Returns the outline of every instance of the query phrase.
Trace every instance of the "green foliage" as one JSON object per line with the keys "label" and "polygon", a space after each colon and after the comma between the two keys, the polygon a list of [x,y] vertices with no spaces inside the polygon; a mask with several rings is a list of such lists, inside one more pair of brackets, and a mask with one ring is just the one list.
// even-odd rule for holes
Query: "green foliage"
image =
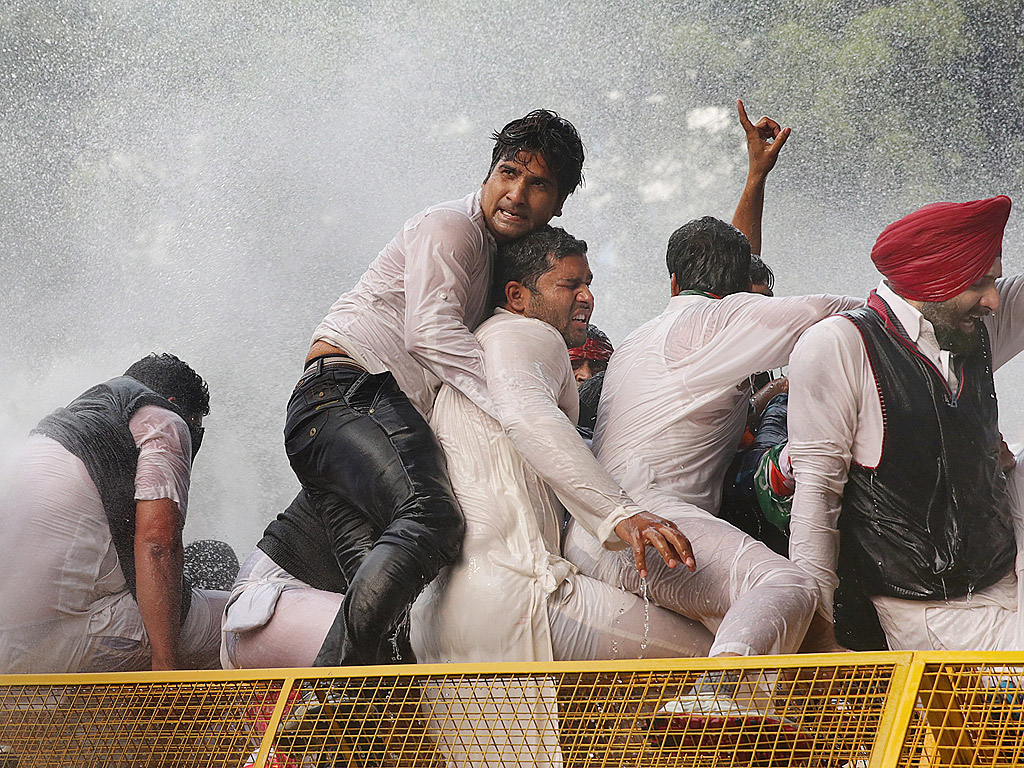
{"label": "green foliage", "polygon": [[[799,0],[787,10],[758,14],[758,7],[747,6],[742,24],[688,20],[676,27],[678,63],[682,69],[697,68],[696,90],[736,94],[794,128],[794,146],[786,156],[801,184],[822,191],[826,203],[882,196],[886,202],[880,216],[892,216],[938,196],[953,198],[1019,191],[1022,184],[1021,162],[1024,138],[1010,127],[1024,125],[1024,40],[1020,3],[1006,0],[902,0],[895,2],[840,0]],[[725,8],[712,7],[706,18],[725,16]],[[679,95],[689,99],[691,88],[683,85]]]}

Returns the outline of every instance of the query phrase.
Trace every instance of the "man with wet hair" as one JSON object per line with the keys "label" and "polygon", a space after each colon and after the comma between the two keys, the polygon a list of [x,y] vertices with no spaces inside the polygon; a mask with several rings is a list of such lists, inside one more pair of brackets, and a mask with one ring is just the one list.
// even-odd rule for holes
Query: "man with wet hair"
{"label": "man with wet hair", "polygon": [[236,666],[344,665],[411,661],[404,616],[417,594],[459,551],[464,525],[448,479],[443,453],[427,423],[438,387],[446,383],[494,416],[481,347],[471,332],[486,315],[496,246],[523,236],[559,215],[564,201],[582,183],[583,146],[573,125],[550,111],[538,110],[511,122],[495,135],[490,170],[480,189],[461,199],[433,206],[411,218],[373,261],[356,286],[339,298],[315,331],[302,374],[289,403],[285,431],[286,452],[303,489],[291,505],[268,526],[257,550],[241,568],[238,589],[225,622],[225,660]]}
{"label": "man with wet hair", "polygon": [[[559,541],[563,508],[610,551],[631,547],[630,567],[642,576],[648,570],[646,545],[654,546],[668,568],[693,565],[687,541],[674,524],[638,507],[600,466],[574,429],[579,400],[566,349],[584,342],[593,305],[586,243],[558,228],[546,227],[500,248],[496,293],[501,305],[475,332],[482,347],[488,388],[498,418],[493,418],[464,394],[447,385],[440,390],[430,422],[446,453],[453,488],[468,522],[464,549],[453,565],[426,589],[413,611],[413,644],[420,661],[542,661],[642,656],[644,605],[638,597],[577,573],[560,555]],[[711,638],[703,628],[671,612],[653,609],[647,641],[648,656],[677,656],[704,653]]]}
{"label": "man with wet hair", "polygon": [[1021,630],[1021,583],[1015,566],[1020,544],[1021,468],[1003,474],[993,372],[1024,349],[1024,275],[1002,278],[1002,237],[1012,204],[1006,196],[963,203],[932,203],[886,227],[870,254],[883,278],[864,307],[826,320],[806,333],[793,352],[790,371],[789,452],[797,482],[790,523],[792,559],[815,577],[821,596],[813,634],[819,647],[835,647],[832,607],[869,597],[890,650],[1021,650],[1024,646]]}
{"label": "man with wet hair", "polygon": [[[716,634],[711,655],[744,655],[794,652],[799,647],[815,607],[814,584],[800,569],[718,517],[724,477],[745,429],[753,374],[785,365],[799,334],[823,317],[861,303],[835,295],[772,298],[750,293],[751,242],[738,228],[708,216],[683,225],[670,237],[666,257],[671,297],[665,311],[633,332],[617,349],[607,369],[593,445],[598,459],[629,495],[651,511],[676,522],[691,540],[698,569],[694,574],[653,563],[647,591],[656,604],[701,621]],[[747,135],[750,172],[734,221],[759,234],[764,182],[788,133],[767,118],[751,124],[739,103],[740,116]],[[642,582],[579,526],[571,524],[565,546],[566,555],[585,573],[637,593]]]}
{"label": "man with wet hair", "polygon": [[194,589],[183,578],[184,559],[181,535],[187,509],[191,467],[203,436],[202,418],[210,412],[207,384],[185,363],[169,353],[140,359],[122,375],[92,388],[43,419],[33,431],[18,464],[16,478],[0,499],[0,555],[10,576],[0,583],[0,673],[133,671],[147,669],[207,668],[217,666],[221,617],[228,593]]}
{"label": "man with wet hair", "polygon": [[751,259],[749,276],[751,292],[771,297],[774,296],[773,290],[775,281],[774,277],[774,273],[768,265],[761,259],[759,255],[752,254]]}

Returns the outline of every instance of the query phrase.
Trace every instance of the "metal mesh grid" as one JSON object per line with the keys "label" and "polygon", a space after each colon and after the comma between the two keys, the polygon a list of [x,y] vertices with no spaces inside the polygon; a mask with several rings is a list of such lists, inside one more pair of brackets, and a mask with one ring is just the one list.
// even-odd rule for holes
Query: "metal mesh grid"
{"label": "metal mesh grid", "polygon": [[907,730],[900,762],[905,765],[927,765],[936,768],[955,768],[970,766],[1010,767],[1024,765],[1024,663],[1002,664],[936,661],[925,664],[921,676],[915,711]]}
{"label": "metal mesh grid", "polygon": [[239,768],[252,748],[251,726],[244,716],[245,709],[267,694],[274,682],[270,680],[247,680],[243,681],[53,685],[0,685],[0,744],[10,749],[7,759],[20,768],[40,768],[54,766],[197,766],[229,766]]}
{"label": "metal mesh grid", "polygon": [[[867,764],[889,692],[894,665],[866,664],[846,667],[749,667],[733,678],[719,678],[710,685],[702,669],[674,670],[572,671],[526,674],[473,674],[368,678],[308,678],[295,681],[298,697],[286,708],[273,740],[274,754],[282,768],[329,765],[418,766],[464,765],[669,766],[835,766]],[[671,702],[696,687],[732,709],[695,715],[673,712]]]}
{"label": "metal mesh grid", "polygon": [[[582,766],[819,766],[859,768],[880,755],[876,742],[902,689],[892,690],[895,672],[909,667],[908,653],[832,657],[783,657],[737,660],[733,666],[709,660],[571,664],[377,667],[348,670],[279,670],[238,673],[159,673],[77,676],[0,679],[0,745],[11,746],[20,766],[270,766],[274,768],[318,768],[322,766]],[[683,711],[678,702],[698,693],[701,703],[718,702],[710,709]]]}

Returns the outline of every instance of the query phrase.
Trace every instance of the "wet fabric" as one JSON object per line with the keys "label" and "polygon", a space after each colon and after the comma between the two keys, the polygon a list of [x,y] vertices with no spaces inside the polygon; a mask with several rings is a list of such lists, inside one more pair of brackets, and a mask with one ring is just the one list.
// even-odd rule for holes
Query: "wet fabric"
{"label": "wet fabric", "polygon": [[[793,353],[790,370],[790,433],[789,452],[797,482],[791,521],[791,555],[819,584],[819,612],[830,620],[833,615],[833,594],[837,586],[836,571],[839,546],[838,522],[842,496],[851,462],[867,468],[877,465],[882,452],[884,418],[876,384],[860,333],[850,321],[836,316],[822,322],[804,334]],[[1016,276],[995,281],[1001,304],[999,312],[983,319],[990,338],[994,371],[1024,349],[1024,278]],[[942,373],[951,391],[960,388],[956,369],[938,347],[931,324],[914,308],[882,283],[875,292],[885,300],[918,350]]]}
{"label": "wet fabric", "polygon": [[[139,451],[128,425],[130,419],[138,409],[144,406],[160,407],[182,416],[174,404],[133,378],[121,376],[90,388],[64,408],[60,408],[42,419],[32,432],[52,438],[82,460],[101,497],[113,540],[129,590],[135,596],[134,542],[135,538],[135,480]],[[184,584],[182,614],[184,621],[190,590],[188,584]]]}
{"label": "wet fabric", "polygon": [[1010,212],[1011,202],[1005,195],[992,198],[962,203],[945,202],[928,205],[891,224],[881,233],[872,250],[871,259],[896,292],[905,298],[918,301],[939,302],[952,298],[968,288],[986,273],[1001,252],[1003,231]]}
{"label": "wet fabric", "polygon": [[[419,591],[458,553],[463,530],[462,517],[447,477],[444,456],[434,434],[389,373],[371,374],[343,359],[336,365],[330,357],[322,359],[313,373],[302,378],[290,398],[285,431],[285,445],[291,466],[304,488],[289,507],[269,524],[258,546],[290,574],[318,589],[346,593],[316,665],[389,663],[398,659],[390,640]],[[410,658],[406,644],[403,660]]]}
{"label": "wet fabric", "polygon": [[[648,557],[649,598],[655,605],[699,621],[716,637],[708,655],[731,653],[742,655],[795,653],[802,641],[817,603],[813,581],[798,567],[728,523],[698,509],[663,497],[641,496],[641,503],[650,511],[673,520],[691,543],[697,567],[695,574],[681,567],[670,570],[660,558]],[[564,548],[565,554],[584,574],[637,594],[643,590],[632,558],[603,550],[578,525],[570,524]]]}
{"label": "wet fabric", "polygon": [[717,299],[698,294],[674,296],[662,314],[638,328],[617,348],[606,373],[594,442],[596,456],[629,494],[653,486],[713,514],[719,509],[724,478],[743,433],[751,391],[750,378],[756,373],[786,365],[800,333],[827,315],[862,304],[859,300],[827,295],[775,298],[743,293]]}
{"label": "wet fabric", "polygon": [[[14,477],[0,499],[0,557],[14,578],[0,580],[0,672],[69,672],[100,669],[105,657],[120,670],[149,661],[149,648],[138,607],[129,591],[110,532],[100,495],[83,462],[55,441],[41,435],[31,436],[17,459]],[[134,493],[138,500],[172,499],[183,516],[187,511],[190,468],[188,429],[179,416],[162,407],[144,406],[129,420],[129,428],[139,451]],[[193,589],[191,600],[211,603],[205,607],[194,602],[185,617],[181,638],[185,662],[203,667],[216,663],[218,638],[211,645],[204,616],[210,616],[219,635],[219,617],[227,593],[201,593]]]}
{"label": "wet fabric", "polygon": [[850,549],[849,572],[839,577],[855,579],[870,594],[922,600],[934,600],[961,597],[994,584],[1012,570],[1016,553],[1005,478],[999,462],[1000,435],[987,329],[981,325],[982,348],[979,353],[960,360],[960,392],[951,391],[892,321],[885,303],[873,296],[868,307],[844,314],[860,331],[887,417],[881,459],[876,467],[851,466],[843,497],[840,530],[844,549]]}
{"label": "wet fabric", "polygon": [[[563,338],[548,324],[499,310],[476,331],[485,355],[489,390],[502,421],[498,423],[459,392],[447,386],[440,391],[431,422],[446,451],[454,489],[467,519],[466,538],[459,559],[426,588],[412,610],[412,640],[420,662],[537,661],[568,659],[702,656],[710,645],[710,633],[688,619],[652,605],[646,611],[641,598],[581,575],[560,554],[559,539],[563,505],[602,541],[621,548],[613,526],[639,510],[606,475],[573,429],[578,405],[576,387]],[[512,678],[488,681],[486,695],[469,685],[426,684],[423,695],[429,703],[428,724],[452,766],[561,766],[556,689],[549,680]]]}
{"label": "wet fabric", "polygon": [[574,429],[579,397],[563,338],[550,324],[499,310],[476,331],[485,355],[488,387],[502,420],[499,424],[452,387],[442,387],[431,422],[445,450],[455,491],[467,520],[466,534],[460,559],[425,590],[413,609],[413,646],[420,661],[552,661],[553,655],[547,600],[576,570],[559,552],[563,507],[608,546],[625,547],[613,531],[618,522],[641,511],[601,468]]}
{"label": "wet fabric", "polygon": [[480,347],[470,332],[487,316],[492,267],[496,244],[487,229],[480,205],[479,191],[460,199],[433,206],[410,218],[372,262],[355,287],[340,297],[314,332],[312,341],[323,340],[350,353],[370,374],[390,372],[422,416],[428,418],[440,383],[452,384],[489,413],[492,409],[485,385]]}
{"label": "wet fabric", "polygon": [[311,667],[341,607],[344,593],[316,589],[288,573],[257,547],[241,566],[224,614],[221,662],[225,669],[245,669],[279,667]]}

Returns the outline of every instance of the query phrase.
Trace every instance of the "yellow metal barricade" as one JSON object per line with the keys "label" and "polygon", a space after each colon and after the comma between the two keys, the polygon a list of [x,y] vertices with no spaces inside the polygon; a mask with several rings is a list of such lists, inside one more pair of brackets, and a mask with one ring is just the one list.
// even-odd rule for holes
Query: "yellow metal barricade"
{"label": "yellow metal barricade", "polygon": [[[451,766],[788,766],[842,768],[881,768],[885,766],[1024,766],[1024,654],[873,653],[749,658],[536,664],[444,665],[103,675],[0,676],[0,766],[113,766],[202,766],[304,768],[327,766],[402,766],[429,768]],[[733,707],[696,716],[675,703],[699,682],[723,684],[720,699]]]}

